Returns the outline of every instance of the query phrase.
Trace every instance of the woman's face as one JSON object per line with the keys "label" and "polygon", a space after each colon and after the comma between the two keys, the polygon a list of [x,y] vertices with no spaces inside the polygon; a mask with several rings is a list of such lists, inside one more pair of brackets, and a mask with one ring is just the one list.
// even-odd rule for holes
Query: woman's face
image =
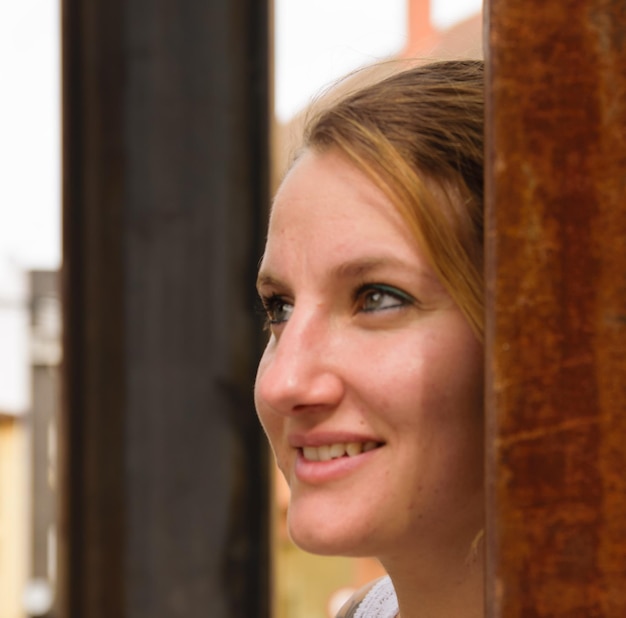
{"label": "woman's face", "polygon": [[380,189],[338,152],[305,153],[288,175],[278,193],[271,216],[267,244],[258,279],[258,288],[269,316],[270,338],[259,366],[255,390],[256,407],[282,472],[290,485],[289,530],[295,542],[308,551],[325,554],[390,556],[420,547],[462,544],[466,551],[483,524],[482,349],[465,318],[432,271],[396,210]]}

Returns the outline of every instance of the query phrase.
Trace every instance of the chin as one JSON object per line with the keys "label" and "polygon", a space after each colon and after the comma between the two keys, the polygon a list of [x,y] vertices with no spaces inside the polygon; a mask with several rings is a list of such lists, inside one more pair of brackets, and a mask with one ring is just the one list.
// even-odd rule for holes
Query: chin
{"label": "chin", "polygon": [[335,521],[330,526],[328,522],[303,521],[290,515],[288,522],[289,535],[294,544],[304,551],[317,555],[330,556],[360,557],[373,555],[365,549],[363,537],[358,535],[357,530],[347,522],[342,522],[335,517]]}
{"label": "chin", "polygon": [[371,556],[372,554],[343,541],[337,541],[333,539],[324,539],[314,535],[298,536],[290,531],[290,537],[294,544],[302,550],[308,553],[322,556],[347,557],[353,558]]}

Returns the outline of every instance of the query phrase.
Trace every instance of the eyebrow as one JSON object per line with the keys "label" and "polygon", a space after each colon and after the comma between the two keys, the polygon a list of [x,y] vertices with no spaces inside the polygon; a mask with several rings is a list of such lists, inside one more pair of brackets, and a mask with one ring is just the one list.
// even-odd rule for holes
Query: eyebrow
{"label": "eyebrow", "polygon": [[407,263],[392,257],[368,257],[342,263],[332,269],[332,274],[342,279],[348,279],[361,278],[375,271],[390,267],[403,269],[412,272],[417,270],[410,267]]}
{"label": "eyebrow", "polygon": [[[374,272],[388,268],[398,268],[428,280],[438,281],[436,277],[420,268],[412,266],[403,261],[390,256],[383,256],[379,257],[367,257],[341,263],[331,269],[330,274],[335,277],[346,280],[362,278]],[[282,281],[269,273],[265,273],[261,271],[257,279],[257,288],[264,286],[283,286]]]}
{"label": "eyebrow", "polygon": [[281,281],[273,276],[268,274],[264,274],[263,272],[259,272],[256,283],[257,290],[258,289],[264,286],[278,286],[282,285]]}

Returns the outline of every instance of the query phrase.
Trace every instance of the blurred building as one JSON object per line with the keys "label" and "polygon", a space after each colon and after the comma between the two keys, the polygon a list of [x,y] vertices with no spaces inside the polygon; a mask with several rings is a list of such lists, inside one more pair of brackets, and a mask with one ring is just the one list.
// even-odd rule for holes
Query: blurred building
{"label": "blurred building", "polygon": [[431,0],[407,0],[407,39],[399,57],[410,59],[436,59],[483,58],[483,45],[482,28],[483,18],[481,11],[459,21],[448,28],[439,31],[433,24],[431,18]]}
{"label": "blurred building", "polygon": [[31,615],[48,615],[46,608],[52,601],[56,579],[57,547],[56,515],[57,511],[57,421],[60,402],[61,320],[58,274],[53,271],[30,271],[28,275],[29,285],[29,363],[31,403],[29,416],[30,434],[30,485],[31,515],[29,519],[29,536],[31,540],[29,573],[24,602],[25,606],[31,608]]}
{"label": "blurred building", "polygon": [[0,259],[0,516],[0,616],[8,618],[22,618],[21,595],[28,573],[28,541],[29,485],[28,478],[29,430],[27,417],[29,408],[28,349],[28,325],[27,278],[24,272],[8,260]]}
{"label": "blurred building", "polygon": [[55,504],[56,438],[55,421],[58,398],[57,372],[60,359],[60,315],[56,272],[27,272],[5,259],[0,261],[0,387],[0,617],[5,618],[23,618],[30,616],[44,615],[54,587],[55,571]]}

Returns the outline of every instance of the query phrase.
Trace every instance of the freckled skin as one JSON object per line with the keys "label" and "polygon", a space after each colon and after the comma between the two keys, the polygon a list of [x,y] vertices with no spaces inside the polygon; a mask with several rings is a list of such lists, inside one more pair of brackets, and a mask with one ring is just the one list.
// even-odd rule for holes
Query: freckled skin
{"label": "freckled skin", "polygon": [[[463,553],[483,523],[482,350],[464,316],[437,279],[399,215],[382,192],[371,181],[336,152],[304,154],[285,179],[273,206],[265,255],[261,264],[259,292],[264,297],[275,295],[287,299],[291,312],[287,321],[272,326],[269,340],[259,367],[255,391],[256,406],[279,465],[290,486],[289,531],[296,543],[312,553],[360,556],[371,555],[396,565],[420,555],[435,561],[441,553]],[[333,482],[315,485],[300,481],[296,472],[297,451],[288,441],[293,432],[354,432],[374,436],[381,445],[364,464]],[[415,299],[415,303],[394,304],[381,310],[365,311],[357,292],[364,283],[379,283],[398,288]],[[346,269],[345,264],[376,264],[370,269]]]}

